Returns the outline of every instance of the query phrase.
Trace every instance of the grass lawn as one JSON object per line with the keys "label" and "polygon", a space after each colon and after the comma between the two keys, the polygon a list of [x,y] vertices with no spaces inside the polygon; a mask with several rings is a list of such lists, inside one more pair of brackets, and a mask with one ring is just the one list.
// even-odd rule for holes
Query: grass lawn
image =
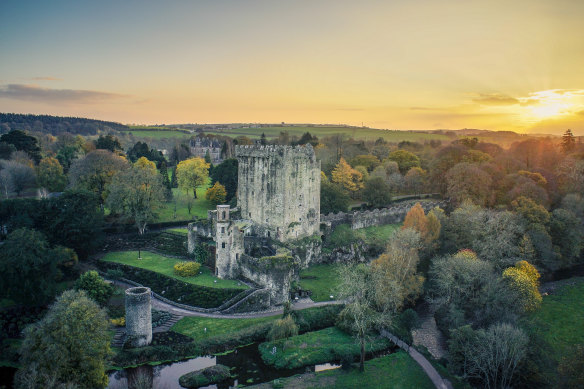
{"label": "grass lawn", "polygon": [[334,264],[316,264],[300,271],[300,279],[299,284],[302,289],[312,291],[311,297],[313,301],[330,301],[330,295],[335,296],[338,283],[337,270],[342,265]]}
{"label": "grass lawn", "polygon": [[[360,356],[360,347],[354,337],[342,331],[335,327],[330,327],[321,330],[315,331],[292,337],[286,340],[284,339],[273,342],[265,342],[259,345],[259,350],[263,360],[266,364],[275,366],[277,368],[287,368],[291,369],[310,365],[330,362],[339,359],[341,355],[347,354],[351,354],[355,357]],[[391,345],[390,341],[383,337],[379,337],[370,342],[365,343],[367,352],[376,351],[380,351],[386,349]],[[276,354],[272,353],[274,346],[276,349]]]}
{"label": "grass lawn", "polygon": [[275,380],[270,383],[259,385],[258,388],[308,388],[377,388],[410,389],[431,389],[435,387],[422,369],[406,352],[400,350],[390,355],[365,361],[365,370],[362,374],[355,366],[349,371],[344,371],[340,369],[329,370],[315,373]]}
{"label": "grass lawn", "polygon": [[142,260],[138,260],[138,251],[125,251],[121,252],[112,252],[105,255],[102,259],[104,261],[119,263],[131,266],[145,269],[157,272],[165,275],[191,284],[216,288],[248,289],[248,286],[235,280],[228,280],[220,279],[214,276],[209,268],[201,266],[200,271],[203,273],[193,277],[184,277],[175,275],[173,267],[177,262],[181,262],[181,260],[146,251],[141,251]]}
{"label": "grass lawn", "polygon": [[379,226],[373,226],[360,229],[352,230],[349,224],[343,224],[338,226],[337,226],[325,243],[325,247],[332,248],[353,243],[360,240],[369,245],[379,245],[384,246],[394,232],[401,227],[401,224],[391,224]]}
{"label": "grass lawn", "polygon": [[[216,207],[211,201],[205,199],[205,193],[208,187],[208,185],[201,187],[197,188],[197,199],[194,199],[191,190],[188,194],[178,188],[172,188],[173,200],[169,202],[164,203],[162,208],[158,210],[158,215],[155,222],[165,222],[181,220],[192,220],[196,217],[203,218],[207,218],[207,211]],[[189,201],[192,205],[191,211],[189,215],[188,207]],[[176,216],[175,213],[175,204],[176,206]]]}
{"label": "grass lawn", "polygon": [[553,357],[556,361],[560,361],[562,357],[569,357],[573,350],[574,345],[579,344],[584,344],[584,278],[581,277],[570,280],[576,283],[572,285],[565,285],[560,287],[550,295],[543,297],[543,302],[541,308],[523,320],[523,325],[535,332],[536,335],[543,338],[551,347],[553,351]]}
{"label": "grass lawn", "polygon": [[169,232],[173,233],[187,236],[188,234],[188,230],[185,226],[185,228],[172,228],[165,230],[168,232]]}
{"label": "grass lawn", "polygon": [[[171,329],[171,330],[190,337],[198,341],[209,338],[228,334],[231,335],[236,332],[258,324],[266,323],[281,318],[281,314],[272,316],[257,318],[243,318],[225,319],[198,317],[185,317],[178,321]],[[206,333],[203,329],[207,328]]]}

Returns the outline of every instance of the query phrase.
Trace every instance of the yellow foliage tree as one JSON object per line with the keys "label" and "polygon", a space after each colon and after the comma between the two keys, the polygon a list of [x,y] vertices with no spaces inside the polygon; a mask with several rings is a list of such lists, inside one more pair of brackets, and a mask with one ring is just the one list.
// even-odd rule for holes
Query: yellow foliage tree
{"label": "yellow foliage tree", "polygon": [[216,183],[211,187],[207,189],[206,194],[205,196],[207,200],[209,200],[215,204],[221,204],[225,202],[227,194],[226,190],[224,186],[218,182],[214,182]]}
{"label": "yellow foliage tree", "polygon": [[180,162],[177,166],[176,171],[176,175],[179,187],[188,193],[188,190],[193,188],[194,198],[197,198],[196,191],[197,187],[204,185],[207,181],[209,176],[209,170],[210,164],[205,162],[201,157],[195,157]]}
{"label": "yellow foliage tree", "polygon": [[354,192],[362,188],[363,188],[363,178],[362,174],[358,170],[353,169],[342,157],[339,162],[332,171],[331,178],[334,183],[338,183],[351,192]]}
{"label": "yellow foliage tree", "polygon": [[437,213],[444,212],[438,208],[434,208],[426,216],[427,220],[428,232],[427,240],[430,242],[436,241],[439,238],[441,230],[441,223]]}
{"label": "yellow foliage tree", "polygon": [[517,262],[515,266],[508,268],[503,271],[503,278],[507,281],[509,285],[519,296],[519,303],[524,311],[528,312],[536,310],[541,305],[542,297],[538,290],[540,274],[535,267],[523,260]]}
{"label": "yellow foliage tree", "polygon": [[134,163],[134,167],[141,169],[147,170],[153,173],[157,172],[156,164],[145,157],[141,157]]}
{"label": "yellow foliage tree", "polygon": [[403,224],[401,229],[411,228],[418,232],[424,242],[429,241],[429,231],[428,220],[422,207],[418,201],[407,213]]}

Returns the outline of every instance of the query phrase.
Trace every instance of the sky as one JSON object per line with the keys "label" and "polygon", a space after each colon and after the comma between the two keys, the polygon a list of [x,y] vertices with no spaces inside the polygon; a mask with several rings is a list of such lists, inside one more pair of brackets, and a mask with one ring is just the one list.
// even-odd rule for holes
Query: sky
{"label": "sky", "polygon": [[459,1],[455,0],[299,0],[115,1],[103,0],[49,1],[1,0],[0,9],[0,112],[10,112],[77,116],[139,124],[186,123],[322,123],[358,125],[387,129],[418,130],[473,128],[559,134],[570,128],[576,135],[584,135],[584,1],[570,0]]}

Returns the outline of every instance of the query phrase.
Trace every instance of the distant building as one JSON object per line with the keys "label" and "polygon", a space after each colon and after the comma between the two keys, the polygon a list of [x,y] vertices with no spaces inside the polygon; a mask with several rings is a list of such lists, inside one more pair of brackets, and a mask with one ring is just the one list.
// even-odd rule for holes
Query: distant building
{"label": "distant building", "polygon": [[215,165],[222,163],[223,159],[221,155],[222,145],[221,141],[215,138],[210,138],[199,136],[195,138],[190,140],[190,151],[193,156],[198,157],[205,158],[208,151],[211,159],[211,163]]}

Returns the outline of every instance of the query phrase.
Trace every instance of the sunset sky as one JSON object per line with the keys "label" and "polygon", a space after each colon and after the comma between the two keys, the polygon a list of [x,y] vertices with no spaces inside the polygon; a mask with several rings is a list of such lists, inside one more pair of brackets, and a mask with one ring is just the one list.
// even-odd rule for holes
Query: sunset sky
{"label": "sunset sky", "polygon": [[584,135],[584,0],[455,1],[426,0],[374,1],[316,0],[100,1],[49,1],[5,0],[0,3],[0,112],[36,113],[85,117],[139,124],[256,122],[341,123],[391,129],[442,129],[475,128],[558,134],[571,127],[575,134]]}

